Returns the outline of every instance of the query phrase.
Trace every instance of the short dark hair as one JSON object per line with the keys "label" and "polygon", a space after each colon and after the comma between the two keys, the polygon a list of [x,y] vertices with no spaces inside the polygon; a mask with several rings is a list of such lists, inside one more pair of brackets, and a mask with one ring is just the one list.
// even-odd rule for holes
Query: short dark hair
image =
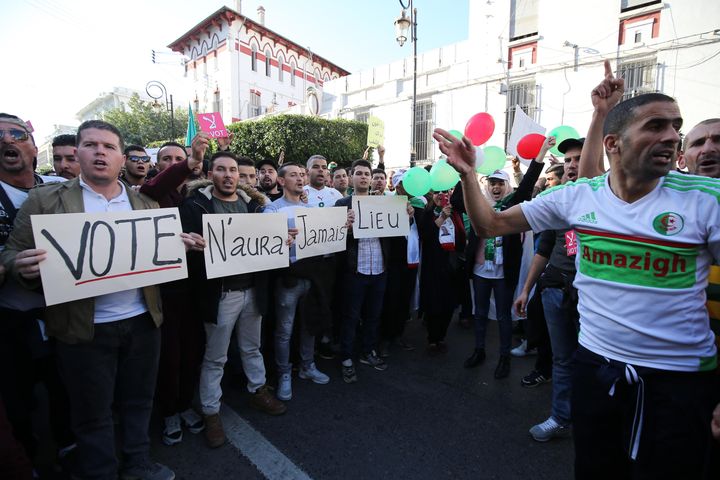
{"label": "short dark hair", "polygon": [[249,166],[255,168],[255,161],[252,159],[248,157],[244,156],[239,156],[241,157],[237,157],[238,166]]}
{"label": "short dark hair", "polygon": [[603,125],[603,136],[611,134],[620,134],[634,118],[634,111],[640,107],[651,103],[664,102],[676,103],[675,99],[662,93],[646,93],[630,98],[619,103],[609,111]]}
{"label": "short dark hair", "polygon": [[173,141],[169,141],[162,144],[158,150],[156,155],[159,157],[159,154],[161,150],[167,147],[177,147],[181,149],[185,154],[185,155],[187,159],[187,154],[186,147],[178,143]]}
{"label": "short dark hair", "polygon": [[54,147],[69,146],[76,147],[76,135],[72,134],[62,134],[53,138],[51,146]]}
{"label": "short dark hair", "polygon": [[141,146],[134,144],[130,145],[129,145],[124,149],[123,154],[127,156],[131,151],[141,151],[145,152],[145,148]]}
{"label": "short dark hair", "polygon": [[109,131],[117,136],[119,140],[119,146],[121,150],[124,150],[124,141],[121,133],[118,128],[111,124],[107,122],[100,120],[89,120],[82,123],[78,128],[76,136],[76,146],[80,145],[82,134],[83,131],[89,129],[96,129]]}
{"label": "short dark hair", "polygon": [[283,177],[284,178],[287,171],[288,167],[295,167],[300,168],[302,171],[304,168],[303,166],[295,162],[286,162],[288,163],[283,163],[283,164],[277,172],[279,177]]}
{"label": "short dark hair", "polygon": [[[697,124],[693,127],[692,126],[693,129],[699,126],[708,125],[718,123],[720,123],[720,118],[710,118],[702,121]],[[688,147],[687,144],[687,138],[686,134],[683,138],[682,145],[682,150],[684,150]]]}
{"label": "short dark hair", "polygon": [[333,169],[332,168],[331,174],[334,176],[335,173],[341,170],[345,172],[347,176],[347,168],[338,166]]}
{"label": "short dark hair", "polygon": [[387,180],[387,174],[384,169],[376,168],[372,170],[372,174],[373,176],[376,174],[383,174]]}
{"label": "short dark hair", "polygon": [[212,155],[209,161],[209,170],[212,170],[214,162],[217,158],[232,158],[235,162],[239,164],[239,160],[238,156],[233,153],[229,151],[218,151]]}
{"label": "short dark hair", "polygon": [[364,159],[359,159],[352,162],[350,173],[351,175],[354,174],[356,167],[363,167],[368,168],[372,173],[372,166],[370,162]]}

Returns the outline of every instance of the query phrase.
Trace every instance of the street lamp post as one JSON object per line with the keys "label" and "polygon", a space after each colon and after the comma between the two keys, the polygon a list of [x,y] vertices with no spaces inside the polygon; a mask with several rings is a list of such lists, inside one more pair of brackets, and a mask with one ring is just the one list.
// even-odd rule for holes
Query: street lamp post
{"label": "street lamp post", "polygon": [[[415,166],[416,160],[416,154],[415,149],[417,116],[416,112],[417,102],[417,23],[417,11],[413,6],[413,0],[407,0],[407,5],[402,0],[398,0],[402,8],[400,17],[394,23],[396,31],[396,39],[401,48],[408,39],[408,30],[410,33],[410,39],[413,45],[413,86],[412,109],[412,123],[411,144],[410,167]],[[409,9],[410,14],[410,18],[407,17],[406,13]]]}
{"label": "street lamp post", "polygon": [[153,80],[146,83],[146,93],[157,102],[160,99],[164,99],[166,108],[170,113],[170,139],[174,139],[174,112],[173,97],[171,93],[169,96],[167,90],[163,83]]}

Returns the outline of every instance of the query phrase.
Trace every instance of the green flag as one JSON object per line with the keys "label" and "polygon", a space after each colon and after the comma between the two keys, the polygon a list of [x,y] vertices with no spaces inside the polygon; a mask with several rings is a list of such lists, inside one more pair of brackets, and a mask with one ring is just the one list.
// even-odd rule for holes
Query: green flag
{"label": "green flag", "polygon": [[194,115],[190,104],[189,103],[188,114],[188,123],[185,144],[185,146],[190,146],[192,139],[196,136],[197,132],[196,128]]}

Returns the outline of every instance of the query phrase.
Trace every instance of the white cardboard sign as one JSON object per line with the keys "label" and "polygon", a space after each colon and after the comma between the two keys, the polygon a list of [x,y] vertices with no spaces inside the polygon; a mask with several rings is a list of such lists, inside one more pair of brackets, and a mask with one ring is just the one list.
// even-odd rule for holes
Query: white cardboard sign
{"label": "white cardboard sign", "polygon": [[355,219],[352,227],[354,239],[402,236],[409,234],[409,217],[407,213],[407,197],[394,195],[382,196],[354,196],[352,198],[352,208],[355,214]]}
{"label": "white cardboard sign", "polygon": [[249,213],[245,214],[206,214],[202,216],[203,234],[206,244],[204,251],[207,279],[286,267],[289,265],[289,249],[286,242],[288,236],[287,217],[284,213],[272,213],[262,214]]}
{"label": "white cardboard sign", "polygon": [[298,234],[295,240],[296,256],[298,260],[305,258],[338,252],[346,250],[347,227],[345,226],[347,219],[347,209],[343,207],[330,207],[326,208],[295,208],[295,225],[298,230]]}
{"label": "white cardboard sign", "polygon": [[525,167],[529,166],[533,159],[525,159],[519,156],[517,150],[517,144],[522,138],[531,133],[545,134],[546,128],[536,122],[524,112],[520,106],[516,105],[514,120],[510,135],[508,139],[507,147],[506,151],[517,158]]}
{"label": "white cardboard sign", "polygon": [[179,236],[182,230],[177,207],[123,212],[83,213],[43,215],[33,215],[31,219],[36,248],[47,250],[47,259],[40,263],[40,272],[46,304],[51,305],[187,278],[187,268],[184,244]]}

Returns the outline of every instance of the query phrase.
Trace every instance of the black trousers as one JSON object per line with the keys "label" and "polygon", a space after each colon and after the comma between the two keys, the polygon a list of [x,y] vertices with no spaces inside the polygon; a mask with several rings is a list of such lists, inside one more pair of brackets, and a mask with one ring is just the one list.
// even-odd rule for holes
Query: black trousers
{"label": "black trousers", "polygon": [[54,441],[59,448],[67,447],[75,442],[71,432],[67,396],[58,372],[54,341],[43,340],[37,321],[42,315],[42,310],[19,311],[0,308],[0,317],[2,321],[0,327],[0,391],[15,438],[22,444],[28,457],[32,459],[35,455],[37,447],[32,424],[32,415],[37,403],[34,394],[34,388],[37,383],[42,383],[47,390],[49,410],[49,419]]}
{"label": "black trousers", "polygon": [[402,336],[407,320],[410,315],[410,305],[413,293],[416,285],[417,269],[410,269],[403,265],[390,265],[387,270],[387,284],[383,304],[380,328],[380,334],[382,339],[388,341],[392,341]]}
{"label": "black trousers", "polygon": [[157,388],[157,403],[161,416],[166,417],[188,410],[198,387],[199,377],[205,343],[205,335],[202,319],[193,313],[191,292],[183,290],[167,290],[161,290],[163,310],[163,323],[161,327],[161,337],[162,341]]}
{"label": "black trousers", "polygon": [[75,476],[85,479],[116,479],[118,463],[115,453],[115,440],[112,408],[114,404],[119,415],[123,443],[122,450],[126,466],[141,463],[148,459],[150,442],[148,431],[157,376],[160,345],[160,331],[155,326],[150,315],[146,313],[138,316],[114,322],[95,325],[94,339],[89,343],[69,344],[58,342],[57,351],[61,374],[70,398],[72,424],[78,446]]}
{"label": "black trousers", "polygon": [[[710,426],[713,410],[720,400],[720,377],[713,372],[678,372],[634,367],[642,380],[644,392],[642,427],[636,461],[630,458],[633,422],[637,420],[636,412],[638,384],[630,385],[625,381],[625,365],[607,361],[581,346],[576,353],[576,366],[573,376],[572,398],[573,430],[575,449],[575,475],[577,479],[720,479],[720,443],[712,438]],[[614,395],[608,395],[614,382]]]}
{"label": "black trousers", "polygon": [[424,318],[427,324],[428,336],[428,343],[437,343],[445,340],[447,332],[453,313],[452,310],[448,312],[440,313],[425,313]]}
{"label": "black trousers", "polygon": [[528,349],[536,347],[538,352],[534,369],[548,378],[552,376],[552,349],[543,308],[541,292],[540,288],[536,288],[533,295],[529,300],[527,308],[526,332],[528,344]]}

